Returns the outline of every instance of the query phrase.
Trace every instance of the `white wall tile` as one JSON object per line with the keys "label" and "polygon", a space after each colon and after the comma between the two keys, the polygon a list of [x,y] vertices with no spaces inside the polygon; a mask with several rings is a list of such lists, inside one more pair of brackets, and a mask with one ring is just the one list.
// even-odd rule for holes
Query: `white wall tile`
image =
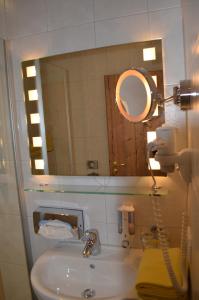
{"label": "white wall tile", "polygon": [[[23,161],[21,160],[20,162],[16,162],[17,165],[21,165],[20,166],[22,169],[23,179],[23,183],[24,187],[30,186],[28,184],[31,177],[31,172],[30,163],[29,159],[28,161]],[[42,183],[42,180],[41,181]]]}
{"label": "white wall tile", "polygon": [[74,1],[68,0],[60,0],[56,1],[52,0],[47,0],[48,20],[48,29],[49,31],[67,26],[81,25],[82,24],[88,23],[93,21],[93,0],[72,0]]}
{"label": "white wall tile", "polygon": [[[52,203],[53,199],[57,199],[55,200],[59,201],[59,194],[47,193],[26,192],[25,192],[25,197],[26,211],[26,215],[27,217],[31,217],[33,216],[33,212],[40,206],[47,206]],[[51,206],[53,207],[57,205],[58,207],[60,203],[59,202],[57,203],[53,203],[55,204]]]}
{"label": "white wall tile", "polygon": [[[14,10],[7,13],[7,22],[14,13],[14,18],[10,21],[9,34],[13,37],[28,35],[27,37],[17,38],[11,41],[11,46],[14,70],[15,94],[21,112],[24,108],[20,107],[22,102],[23,94],[20,66],[20,61],[56,54],[116,44],[127,43],[159,38],[163,38],[163,44],[165,76],[167,84],[177,83],[184,73],[181,13],[180,8],[164,9],[179,5],[179,0],[148,0],[150,15],[146,14],[147,6],[147,0],[126,0],[122,1],[116,0],[76,0],[72,1],[66,0],[46,0],[46,9],[43,1],[7,0],[7,7],[13,4]],[[26,198],[28,220],[32,225],[32,211],[41,205],[47,205],[63,207],[70,205],[75,208],[82,208],[86,210],[89,221],[87,225],[99,229],[102,243],[121,245],[121,236],[117,232],[117,207],[124,201],[129,201],[134,203],[136,211],[136,240],[139,241],[139,235],[143,228],[149,228],[153,220],[150,201],[146,196],[142,198],[109,196],[98,196],[90,195],[86,196],[45,193],[27,193]],[[152,180],[147,177],[112,178],[108,177],[92,178],[49,176],[31,176],[26,148],[21,155],[25,159],[21,162],[23,169],[25,184],[36,185],[41,183],[82,184],[98,185],[102,184],[111,185],[128,185],[151,186]],[[164,216],[168,216],[171,208],[173,211],[171,223],[175,228],[175,214],[181,211],[185,202],[184,195],[186,194],[185,189],[181,188],[183,183],[178,179],[178,175],[174,174],[166,178],[157,180],[171,191],[164,205]],[[30,231],[33,254],[35,258],[50,245],[43,242]],[[184,129],[184,116],[180,115],[180,125]],[[35,11],[38,12],[38,24],[34,24],[35,20]],[[26,140],[25,128],[23,125],[20,129]],[[30,22],[25,28],[21,28],[28,18]],[[182,202],[174,201],[176,197],[183,198]],[[21,5],[23,5],[22,11],[16,11]],[[180,212],[177,218],[177,224],[179,224]],[[95,25],[93,21],[93,11],[95,15]],[[16,22],[16,17],[19,21],[21,15],[21,21]],[[23,148],[25,143],[20,142]],[[176,113],[173,121],[178,114]],[[41,2],[41,10],[39,6]]]}
{"label": "white wall tile", "polygon": [[122,235],[118,233],[118,225],[116,224],[107,224],[107,232],[108,244],[117,246],[121,245],[122,241]]}
{"label": "white wall tile", "polygon": [[173,8],[175,9],[170,9],[153,12],[149,14],[150,22],[150,29],[151,33],[150,38],[153,39],[159,39],[159,38],[163,39],[163,50],[164,72],[164,76],[165,84],[171,84],[177,83],[185,77],[184,56],[182,25],[182,17],[180,8]]}
{"label": "white wall tile", "polygon": [[12,264],[0,263],[0,266],[2,277],[4,287],[5,295],[6,300],[30,300],[32,299],[31,295],[30,286],[28,278],[28,274],[27,269],[23,266]]}
{"label": "white wall tile", "polygon": [[122,0],[124,1],[116,0],[94,0],[94,4],[95,20],[101,20],[115,18],[124,16],[128,16],[133,14],[146,12],[147,10],[147,0],[138,0],[140,1],[134,0]]}
{"label": "white wall tile", "polygon": [[[0,252],[0,267],[3,279],[6,297],[6,300],[14,299],[31,299],[30,291],[28,283],[28,278],[26,268],[26,261],[24,247],[23,237],[19,207],[18,190],[17,190],[15,170],[12,139],[9,108],[9,103],[7,95],[6,75],[4,71],[4,50],[1,42],[0,49],[0,92],[0,120],[1,118],[0,127],[1,146],[0,153],[0,181],[1,185],[0,194],[0,229],[1,227],[0,236],[1,243]],[[23,280],[23,292],[24,298],[21,294],[19,286],[20,280]],[[23,267],[24,273],[20,272]],[[8,271],[12,269],[12,272]],[[12,265],[13,263],[17,265]]]}
{"label": "white wall tile", "polygon": [[101,47],[107,45],[121,44],[123,43],[143,41],[149,39],[148,23],[148,19],[147,14],[140,14],[136,15],[109,20],[101,21],[96,22],[95,26],[96,36],[96,46]]}
{"label": "white wall tile", "polygon": [[[12,161],[13,159],[13,153],[11,136],[11,132],[9,126],[9,120],[6,119],[6,111],[3,111],[2,109],[2,114],[0,122],[0,161]],[[1,104],[0,106],[1,108]]]}
{"label": "white wall tile", "polygon": [[149,11],[150,11],[154,10],[153,11],[161,9],[165,9],[174,7],[179,6],[181,6],[181,1],[179,0],[148,0],[148,5]]}
{"label": "white wall tile", "polygon": [[[10,74],[11,75],[12,73],[13,77],[13,81],[11,82],[13,90],[12,93],[11,98],[20,101],[24,101],[24,96],[23,85],[22,74],[21,63],[22,59],[18,59],[17,56],[17,52],[16,54],[15,59],[13,62],[11,58],[12,68]],[[10,54],[13,55],[14,51],[12,48],[13,47],[10,47]],[[11,44],[9,45],[12,46]]]}
{"label": "white wall tile", "polygon": [[30,157],[29,152],[28,140],[27,127],[26,121],[25,104],[23,101],[16,101],[16,109],[18,125],[17,131],[18,129],[18,136],[20,144],[21,145],[20,150],[21,160],[24,161],[28,161]]}
{"label": "white wall tile", "polygon": [[[107,224],[107,228],[108,244],[116,246],[122,246],[122,242],[124,238],[123,235],[118,233],[118,225],[116,224]],[[137,235],[138,231],[136,228],[136,235],[132,235],[129,240],[133,248],[137,248],[137,241],[134,240],[137,240],[139,235]]]}
{"label": "white wall tile", "polygon": [[106,209],[107,219],[107,223],[113,223],[118,224],[118,209],[123,203],[127,203],[128,202],[133,203],[133,197],[116,195],[107,195],[106,198]]}
{"label": "white wall tile", "polygon": [[170,227],[171,226],[181,228],[182,220],[182,214],[185,210],[185,201],[186,196],[183,198],[175,198],[175,204],[172,205],[173,200],[165,197],[160,201],[160,205],[162,212],[163,221],[165,225],[166,226]]}
{"label": "white wall tile", "polygon": [[0,37],[3,38],[5,37],[5,2],[4,0],[0,0]]}
{"label": "white wall tile", "polygon": [[0,195],[0,215],[8,213],[10,214],[14,214],[18,215],[19,214],[19,210],[18,201],[16,201],[18,197],[18,195],[16,189],[16,185],[11,186],[11,185],[6,184],[2,184],[1,186]]}
{"label": "white wall tile", "polygon": [[48,55],[48,38],[47,34],[40,34],[36,35],[32,35],[25,37],[11,40],[9,43],[9,48],[8,48],[12,63],[13,80],[14,86],[14,95],[16,100],[20,102],[24,102],[23,82],[22,77],[21,62],[27,60],[36,59]]}
{"label": "white wall tile", "polygon": [[25,215],[25,207],[23,210],[23,217],[24,239],[26,247],[26,256],[27,264],[29,267],[32,266],[33,262],[32,257],[32,252],[30,238],[28,222],[28,220]]}
{"label": "white wall tile", "polygon": [[84,210],[88,217],[89,223],[92,224],[95,222],[106,222],[106,213],[105,200],[103,196],[99,195],[82,195],[74,194],[67,197],[72,203],[76,203],[78,207],[82,208]]}
{"label": "white wall tile", "polygon": [[88,227],[91,222],[97,222],[106,223],[106,215],[105,198],[100,195],[67,194],[63,193],[52,193],[26,192],[26,200],[27,216],[32,217],[33,210],[36,210],[39,206],[54,207],[62,207],[67,208],[82,209],[86,214],[88,218]]}
{"label": "white wall tile", "polygon": [[44,0],[36,0],[32,1],[22,0],[5,0],[6,8],[6,25],[7,37],[11,39],[12,38],[39,33],[47,31],[47,11]]}
{"label": "white wall tile", "polygon": [[1,56],[0,63],[0,110],[1,114],[0,123],[0,160],[13,160],[13,159],[12,139],[11,134],[10,121],[8,117],[9,113],[9,107],[7,99],[7,86],[5,72],[6,72],[5,67],[5,62],[3,58],[4,57],[3,48],[2,46],[0,49],[0,58]]}
{"label": "white wall tile", "polygon": [[1,215],[0,222],[0,226],[1,230],[0,235],[1,242],[0,253],[0,261],[3,262],[25,265],[26,264],[25,257],[23,239],[22,234],[22,230],[20,216],[8,215]]}
{"label": "white wall tile", "polygon": [[10,161],[6,161],[6,165],[7,169],[6,170],[5,179],[3,179],[3,174],[0,175],[0,181],[1,185],[0,194],[0,215],[2,215],[9,214],[12,219],[12,215],[20,216],[19,215],[20,213],[19,208],[18,197],[17,186],[15,178],[15,168],[14,163]]}
{"label": "white wall tile", "polygon": [[93,23],[83,25],[79,26],[67,27],[57,30],[49,32],[48,35],[49,54],[51,55],[56,54],[81,50],[93,48],[95,47],[94,25]]}
{"label": "white wall tile", "polygon": [[[26,37],[19,37],[21,38],[11,40],[10,44],[11,44],[10,48],[11,54],[14,59],[14,61],[16,65],[20,63],[22,61],[40,58],[48,55],[48,38],[47,33],[39,33],[41,34],[30,35]],[[15,67],[19,68],[19,65]]]}
{"label": "white wall tile", "polygon": [[[198,275],[199,263],[199,257],[198,253],[199,245],[199,240],[198,236],[199,228],[199,220],[198,216],[199,212],[199,141],[198,137],[199,127],[199,108],[197,98],[192,98],[192,110],[188,111],[188,125],[189,143],[189,147],[192,151],[192,181],[190,185],[189,192],[190,219],[191,227],[192,240],[191,259],[191,281],[193,296],[194,300],[199,298],[199,279]],[[194,87],[194,91],[198,92],[199,88],[199,67],[198,44],[198,33],[199,23],[198,16],[199,6],[199,2],[191,0],[187,1],[183,0],[182,3],[183,8],[185,41],[186,64],[187,78],[192,80],[192,84]]]}

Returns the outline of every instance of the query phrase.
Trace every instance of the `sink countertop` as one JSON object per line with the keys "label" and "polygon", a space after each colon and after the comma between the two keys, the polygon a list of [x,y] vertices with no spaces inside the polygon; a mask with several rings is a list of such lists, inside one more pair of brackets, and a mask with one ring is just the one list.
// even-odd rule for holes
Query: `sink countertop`
{"label": "sink countertop", "polygon": [[[85,262],[90,262],[94,264],[94,265],[98,262],[105,262],[109,270],[112,269],[112,265],[118,266],[119,269],[121,264],[122,265],[130,266],[134,274],[136,275],[143,252],[142,250],[138,249],[125,249],[121,247],[115,246],[110,246],[102,245],[102,251],[99,255],[95,256],[91,256],[88,258],[83,258],[82,253],[84,247],[83,243],[76,242],[70,243],[60,243],[55,247],[45,252],[40,258],[40,266],[36,261],[35,266],[37,265],[38,270],[41,270],[42,265],[47,263],[47,261],[51,261],[53,266],[58,255],[60,257],[63,257],[63,262],[68,256],[70,262],[80,258]],[[135,290],[133,282],[132,283],[132,287],[128,292],[125,296],[119,295],[114,298],[114,300],[137,300],[139,299]],[[113,296],[112,298],[106,297],[103,299],[109,300],[113,300]],[[116,276],[114,272],[113,277]],[[74,298],[79,300],[81,298]],[[97,300],[98,298],[93,297]]]}

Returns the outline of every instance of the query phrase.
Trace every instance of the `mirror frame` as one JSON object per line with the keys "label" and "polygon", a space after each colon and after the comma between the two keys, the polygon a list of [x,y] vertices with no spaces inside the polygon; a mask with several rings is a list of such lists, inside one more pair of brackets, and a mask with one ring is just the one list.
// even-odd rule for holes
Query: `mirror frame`
{"label": "mirror frame", "polygon": [[[149,68],[152,75],[149,73],[149,77],[148,82],[152,81],[150,85],[156,87],[154,80],[151,76],[155,75],[156,75],[156,71],[160,73],[157,73],[158,90],[159,92],[159,86],[163,86],[163,76],[162,53],[162,46],[161,41],[157,40],[152,41],[139,42],[137,43],[141,44],[145,43],[144,44],[145,49],[149,43],[154,42],[154,46],[157,47],[159,54],[156,61],[159,65],[157,65],[157,70],[150,66],[152,65],[146,62],[145,66]],[[34,172],[33,164],[36,162],[32,161],[38,159],[43,159],[43,157],[33,157],[31,151],[32,140],[31,137],[33,135],[29,134],[29,151],[31,163],[30,162],[31,174],[34,175],[46,175],[50,176],[79,177],[84,177],[88,178],[88,174],[84,175],[80,175],[72,174],[68,175],[45,173],[43,168],[37,168],[36,172]],[[30,113],[36,113],[35,107],[39,104],[34,101],[29,99],[28,90],[26,90],[25,81],[26,75],[23,76],[24,86],[24,90],[26,110],[27,122],[27,128],[29,133],[29,127],[30,123],[29,116]],[[26,71],[25,68],[27,66],[32,66],[32,63],[38,60],[48,59],[58,56],[53,54],[52,56],[24,61],[22,63],[22,70],[24,75]],[[117,79],[114,83],[114,89],[112,95],[113,110],[117,109],[118,116],[123,117],[122,115],[120,116],[120,112],[118,108],[115,104],[115,94],[118,77],[122,75],[117,75]],[[98,178],[106,176],[114,176],[112,175],[108,175],[100,174]],[[107,46],[110,47],[123,46],[127,44],[120,44],[122,45]],[[141,175],[120,175],[123,176],[139,176]],[[99,48],[95,48],[93,49],[84,50],[86,51],[95,50]],[[71,53],[62,53],[58,55],[66,55]],[[30,89],[34,89],[36,85],[32,85]],[[39,93],[39,100],[43,94]],[[141,68],[137,66],[137,70],[141,70]],[[32,76],[27,76],[32,80],[33,80]],[[162,106],[160,106],[160,112],[162,112]],[[157,116],[162,117],[162,113]],[[156,124],[156,118],[153,118],[155,122]],[[136,124],[133,126],[139,126],[139,124]],[[30,127],[39,127],[35,125]],[[151,129],[153,126],[150,122]],[[147,174],[141,176],[149,176]],[[156,91],[154,88],[154,95]],[[155,104],[154,106],[156,109],[157,107]],[[127,68],[131,68],[130,66]],[[93,175],[93,177],[97,175]],[[141,56],[141,51],[140,54]],[[30,106],[30,111],[29,109]],[[159,66],[160,65],[160,69]]]}

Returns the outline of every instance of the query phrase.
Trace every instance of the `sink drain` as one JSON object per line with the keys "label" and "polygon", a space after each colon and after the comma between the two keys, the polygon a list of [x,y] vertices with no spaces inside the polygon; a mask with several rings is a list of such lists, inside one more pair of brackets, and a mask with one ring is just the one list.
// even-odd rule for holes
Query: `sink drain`
{"label": "sink drain", "polygon": [[92,298],[96,295],[95,290],[91,289],[85,289],[82,293],[82,295],[81,293],[82,298],[89,299],[87,298]]}
{"label": "sink drain", "polygon": [[91,269],[95,269],[95,265],[94,264],[90,264],[89,266]]}

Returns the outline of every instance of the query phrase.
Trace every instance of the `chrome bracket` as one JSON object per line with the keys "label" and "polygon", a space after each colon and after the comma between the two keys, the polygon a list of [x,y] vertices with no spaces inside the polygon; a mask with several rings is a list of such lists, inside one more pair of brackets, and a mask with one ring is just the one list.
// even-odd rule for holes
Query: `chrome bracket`
{"label": "chrome bracket", "polygon": [[191,84],[191,80],[182,80],[181,82],[180,80],[180,85],[173,88],[173,98],[174,104],[178,105],[179,106],[181,110],[190,110],[191,108],[191,101],[192,97],[197,96],[197,94],[193,92],[192,86]]}

